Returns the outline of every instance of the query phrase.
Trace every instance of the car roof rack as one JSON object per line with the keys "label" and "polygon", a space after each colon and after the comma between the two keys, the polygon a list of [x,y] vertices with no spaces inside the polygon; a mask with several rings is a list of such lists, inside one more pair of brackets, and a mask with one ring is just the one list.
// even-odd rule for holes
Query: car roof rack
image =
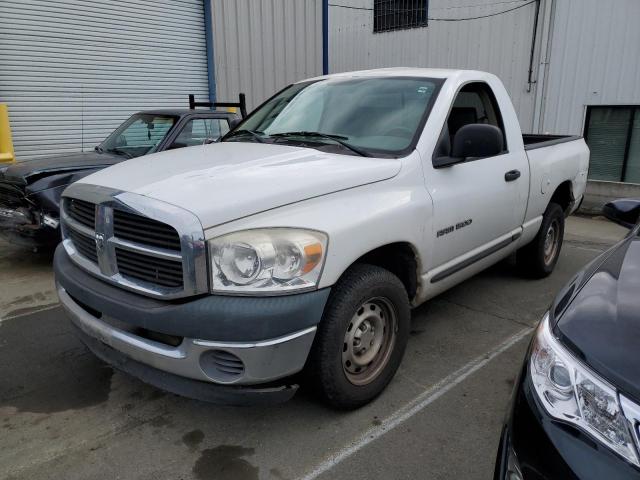
{"label": "car roof rack", "polygon": [[241,117],[244,118],[247,116],[246,103],[246,98],[244,93],[239,93],[239,102],[196,102],[194,94],[189,94],[189,109],[192,110],[198,107],[204,107],[214,109],[220,107],[230,107],[239,108],[240,110]]}

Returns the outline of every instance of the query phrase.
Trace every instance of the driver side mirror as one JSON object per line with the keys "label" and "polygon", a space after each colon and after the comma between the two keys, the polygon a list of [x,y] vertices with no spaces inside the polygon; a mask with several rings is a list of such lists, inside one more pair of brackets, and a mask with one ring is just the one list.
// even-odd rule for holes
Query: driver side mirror
{"label": "driver side mirror", "polygon": [[229,124],[230,130],[232,130],[238,125],[241,123],[242,119],[238,118],[233,118],[229,120]]}
{"label": "driver side mirror", "polygon": [[456,133],[453,139],[451,156],[457,158],[480,157],[488,157],[498,155],[503,151],[504,143],[502,131],[496,126],[485,124],[467,124],[460,128]]}
{"label": "driver side mirror", "polygon": [[464,162],[468,158],[480,158],[498,155],[504,151],[504,139],[502,130],[492,125],[475,123],[465,125],[460,128],[453,137],[450,156],[441,156],[433,159],[433,164],[435,168],[441,168]]}
{"label": "driver side mirror", "polygon": [[640,215],[640,199],[618,199],[604,205],[603,209],[603,213],[606,218],[620,225],[630,229],[635,227],[638,222]]}

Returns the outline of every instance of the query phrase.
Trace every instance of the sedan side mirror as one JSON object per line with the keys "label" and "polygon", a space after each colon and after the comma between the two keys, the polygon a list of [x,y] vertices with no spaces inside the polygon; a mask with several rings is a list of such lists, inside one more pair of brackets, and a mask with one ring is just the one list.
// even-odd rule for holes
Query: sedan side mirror
{"label": "sedan side mirror", "polygon": [[496,126],[485,124],[467,124],[460,128],[456,133],[453,139],[451,156],[455,158],[482,157],[488,157],[497,155],[503,152],[504,146],[504,140],[502,131]]}
{"label": "sedan side mirror", "polygon": [[230,130],[232,130],[238,125],[241,123],[242,119],[238,118],[232,118],[230,119],[229,120],[229,124]]}
{"label": "sedan side mirror", "polygon": [[612,221],[629,229],[634,228],[638,222],[640,215],[640,199],[620,199],[607,203],[603,208],[603,213],[605,217]]}

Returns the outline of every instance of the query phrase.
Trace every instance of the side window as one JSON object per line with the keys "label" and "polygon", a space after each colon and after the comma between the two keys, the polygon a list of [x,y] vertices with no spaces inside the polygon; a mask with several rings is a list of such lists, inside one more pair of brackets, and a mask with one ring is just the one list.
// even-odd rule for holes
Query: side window
{"label": "side window", "polygon": [[505,130],[503,122],[496,98],[491,89],[486,83],[480,82],[466,84],[459,92],[455,99],[450,113],[438,143],[437,150],[437,156],[445,156],[449,155],[453,138],[459,129],[465,125],[478,123],[492,125],[498,127],[502,132],[505,148],[507,149]]}
{"label": "side window", "polygon": [[217,140],[227,133],[230,129],[229,124],[227,119],[213,118],[197,118],[187,122],[172,144],[168,149],[180,148],[190,146],[201,145],[208,140]]}
{"label": "side window", "polygon": [[145,116],[134,121],[121,135],[125,139],[120,141],[126,146],[131,147],[150,147],[154,146],[163,139],[173,125],[175,120],[169,117],[156,117],[150,118]]}

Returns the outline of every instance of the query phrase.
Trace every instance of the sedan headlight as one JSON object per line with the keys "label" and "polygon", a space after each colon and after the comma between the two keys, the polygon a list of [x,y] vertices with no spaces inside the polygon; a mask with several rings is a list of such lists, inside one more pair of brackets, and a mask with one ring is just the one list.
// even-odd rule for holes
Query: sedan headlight
{"label": "sedan headlight", "polygon": [[575,425],[591,435],[635,465],[640,465],[630,430],[630,425],[621,408],[617,391],[580,362],[555,338],[550,329],[549,317],[547,314],[536,331],[530,362],[530,369],[533,386],[546,410],[551,416]]}
{"label": "sedan headlight", "polygon": [[245,294],[275,294],[315,288],[318,283],[326,255],[327,237],[324,233],[308,230],[280,228],[241,231],[209,240],[210,263],[212,278],[211,286],[212,292],[219,292]]}

